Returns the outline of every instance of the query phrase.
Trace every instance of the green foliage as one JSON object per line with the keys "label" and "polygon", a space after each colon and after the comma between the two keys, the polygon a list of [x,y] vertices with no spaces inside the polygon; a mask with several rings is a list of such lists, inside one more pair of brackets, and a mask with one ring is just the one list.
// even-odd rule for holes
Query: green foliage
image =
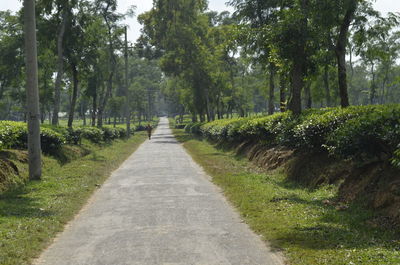
{"label": "green foliage", "polygon": [[248,139],[259,140],[271,144],[275,144],[277,140],[282,142],[284,137],[277,138],[279,132],[287,131],[286,127],[291,124],[291,120],[293,120],[292,114],[289,112],[284,113],[278,113],[273,115],[261,117],[260,118],[250,119],[244,124],[239,128],[238,132],[241,136],[242,139]]}
{"label": "green foliage", "polygon": [[120,138],[120,131],[116,128],[115,128],[106,127],[102,128],[103,132],[104,140],[107,141],[116,140],[114,139]]}
{"label": "green foliage", "polygon": [[0,147],[1,149],[14,147],[18,145],[18,141],[22,134],[26,133],[27,128],[22,123],[5,121],[0,121]]}
{"label": "green foliage", "polygon": [[[27,127],[26,123],[18,122],[4,121],[0,121],[0,136],[1,148],[27,149],[27,140],[28,134]],[[49,128],[41,128],[41,142],[42,150],[47,153],[51,152],[61,147],[66,141],[66,139],[63,134],[61,134]]]}
{"label": "green foliage", "polygon": [[400,140],[400,106],[378,106],[380,107],[375,107],[373,111],[368,111],[357,117],[349,120],[328,136],[327,143],[327,147],[331,154],[346,158],[359,157],[380,158],[384,159],[388,157],[396,159],[398,153],[396,149]]}
{"label": "green foliage", "polygon": [[400,145],[398,145],[397,148],[398,149],[394,151],[394,155],[391,161],[393,166],[400,168]]}
{"label": "green foliage", "polygon": [[195,123],[190,123],[186,125],[184,129],[185,129],[186,132],[198,135],[202,134],[201,133],[201,126],[205,124],[204,122],[193,122]]}
{"label": "green foliage", "polygon": [[101,143],[104,139],[104,131],[96,127],[80,127],[76,129],[81,135],[83,139],[84,138],[94,143]]}
{"label": "green foliage", "polygon": [[[106,127],[101,129],[94,127],[80,127],[70,128],[59,126],[43,125],[41,128],[41,146],[44,153],[51,153],[61,148],[62,145],[66,143],[74,145],[80,144],[82,139],[86,139],[94,143],[99,143],[127,137],[126,129],[118,127],[116,128]],[[27,149],[27,127],[26,123],[20,122],[4,121],[0,121],[0,150],[5,148],[22,149]]]}
{"label": "green foliage", "polygon": [[237,118],[233,119],[218,120],[208,123],[204,124],[201,128],[201,132],[207,137],[214,140],[226,140],[231,141],[238,137],[238,133],[237,132],[241,125],[249,119],[247,118]]}
{"label": "green foliage", "polygon": [[[117,130],[118,130],[119,136],[119,138],[126,138],[128,136],[127,133],[126,129],[119,127],[114,128]],[[135,130],[135,127],[131,128],[134,130]],[[133,132],[130,133],[133,134]]]}
{"label": "green foliage", "polygon": [[377,105],[375,106],[364,106],[343,108],[329,108],[317,110],[311,109],[298,116],[294,116],[289,112],[254,118],[242,118],[219,120],[208,123],[197,123],[186,125],[185,131],[200,134],[209,139],[216,141],[240,143],[245,141],[261,143],[270,146],[280,145],[295,149],[306,150],[312,152],[328,152],[332,155],[342,158],[351,159],[359,158],[391,159],[393,165],[400,166],[400,151],[398,143],[400,142],[400,105]]}
{"label": "green foliage", "polygon": [[[51,153],[51,152],[59,149],[66,142],[66,138],[61,134],[56,132],[53,130],[45,128],[41,128],[41,147],[43,152],[47,153]],[[26,136],[26,143],[27,141],[27,134]]]}
{"label": "green foliage", "polygon": [[326,142],[326,137],[341,126],[347,121],[354,118],[364,115],[374,110],[374,106],[367,106],[365,107],[351,107],[344,109],[338,108],[321,110],[318,112],[309,115],[305,115],[305,119],[298,125],[293,129],[294,136],[297,141],[296,145],[300,148],[304,148],[321,149]]}

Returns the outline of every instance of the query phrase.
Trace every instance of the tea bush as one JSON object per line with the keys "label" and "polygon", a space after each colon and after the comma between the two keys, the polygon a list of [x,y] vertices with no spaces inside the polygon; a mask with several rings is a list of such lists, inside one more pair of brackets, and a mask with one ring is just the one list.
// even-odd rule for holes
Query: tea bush
{"label": "tea bush", "polygon": [[363,157],[361,156],[374,157],[388,156],[391,158],[396,157],[396,150],[400,142],[400,106],[380,106],[371,111],[367,112],[353,119],[349,120],[330,134],[327,140],[327,148],[331,154],[344,158]]}
{"label": "tea bush", "polygon": [[[45,128],[41,128],[41,145],[42,151],[46,153],[50,153],[57,150],[62,147],[62,145],[66,143],[66,138],[61,134],[51,129]],[[26,136],[26,143],[27,141],[27,134]]]}
{"label": "tea bush", "polygon": [[342,158],[361,158],[370,157],[390,159],[393,165],[400,165],[400,105],[376,105],[372,106],[354,106],[343,109],[339,108],[311,109],[305,111],[299,116],[292,115],[290,112],[280,113],[268,116],[251,118],[241,118],[218,120],[207,123],[190,123],[184,128],[187,132],[199,134],[211,140],[241,143],[245,141],[257,142],[270,146],[284,146],[294,149],[306,150],[312,152],[328,152],[332,155]]}
{"label": "tea bush", "polygon": [[368,113],[375,110],[373,106],[368,106],[364,107],[357,106],[359,107],[350,107],[345,109],[339,108],[329,109],[324,113],[314,113],[307,115],[303,115],[304,120],[297,125],[293,130],[293,133],[297,147],[307,149],[311,148],[321,150],[326,143],[328,135],[343,125],[347,121],[360,116]]}
{"label": "tea bush", "polygon": [[96,127],[79,127],[75,129],[81,136],[81,137],[86,139],[94,143],[101,143],[104,139],[104,131]]}
{"label": "tea bush", "polygon": [[26,124],[21,123],[17,122],[5,121],[0,121],[0,138],[1,144],[0,149],[8,148],[17,147],[22,144],[20,142],[23,137],[23,134],[26,134],[27,132]]}
{"label": "tea bush", "polygon": [[105,127],[103,128],[102,129],[103,133],[104,141],[111,141],[120,138],[120,133],[118,129],[109,127]]}
{"label": "tea bush", "polygon": [[245,139],[253,141],[261,141],[266,144],[270,145],[274,145],[280,142],[284,143],[283,137],[277,137],[282,133],[288,129],[283,129],[291,124],[290,120],[293,120],[292,114],[289,112],[285,113],[277,113],[273,115],[257,118],[247,120],[238,130],[238,135],[240,133],[241,139]]}
{"label": "tea bush", "polygon": [[[0,121],[0,140],[2,144],[0,148],[4,148],[27,149],[27,144],[28,132],[26,123],[20,122],[4,121]],[[65,136],[49,128],[43,127],[40,134],[41,140],[41,147],[44,152],[50,152],[55,150],[61,147],[66,141]]]}
{"label": "tea bush", "polygon": [[205,124],[204,122],[196,122],[194,123],[190,123],[186,125],[184,129],[185,129],[186,132],[195,134],[200,135],[201,133],[201,126]]}

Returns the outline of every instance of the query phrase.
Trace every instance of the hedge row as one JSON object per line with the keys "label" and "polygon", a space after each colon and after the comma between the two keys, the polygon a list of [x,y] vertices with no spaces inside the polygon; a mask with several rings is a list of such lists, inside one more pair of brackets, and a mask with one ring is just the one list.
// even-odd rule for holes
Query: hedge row
{"label": "hedge row", "polygon": [[209,139],[216,141],[239,143],[246,141],[251,141],[265,144],[267,146],[284,146],[295,149],[322,152],[328,152],[332,155],[342,158],[361,158],[369,157],[390,158],[395,165],[400,165],[400,105],[379,105],[375,106],[355,106],[344,109],[338,108],[314,109],[305,111],[301,116],[295,116],[290,113],[278,113],[273,115],[254,118],[241,118],[225,120],[219,120],[208,123],[193,123],[186,125],[185,131],[200,134]]}
{"label": "hedge row", "polygon": [[[95,127],[80,127],[70,128],[45,125],[41,127],[41,145],[44,152],[49,153],[60,148],[64,143],[73,144],[81,144],[82,139],[86,139],[94,143],[98,143],[110,141],[120,138],[123,138],[127,136],[126,130],[122,128],[118,128],[105,127],[100,129]],[[26,123],[20,122],[4,121],[0,121],[0,150],[6,148],[23,149],[27,149],[27,135],[28,135]]]}

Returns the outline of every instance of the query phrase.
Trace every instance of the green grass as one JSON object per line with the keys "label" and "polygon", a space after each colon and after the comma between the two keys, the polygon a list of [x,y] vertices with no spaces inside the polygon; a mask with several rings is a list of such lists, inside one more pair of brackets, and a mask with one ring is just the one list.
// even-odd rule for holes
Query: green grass
{"label": "green grass", "polygon": [[117,140],[111,143],[103,145],[88,145],[91,153],[86,156],[65,164],[51,157],[44,157],[44,167],[42,181],[30,181],[26,186],[4,193],[0,195],[0,264],[4,265],[19,264],[17,265],[29,264],[33,258],[38,256],[45,247],[49,245],[58,232],[62,231],[64,226],[81,208],[97,187],[104,182],[111,172],[117,168],[146,138],[145,133],[138,133],[127,140]]}
{"label": "green grass", "polygon": [[337,188],[333,186],[327,186],[314,190],[310,190],[287,180],[284,171],[281,169],[265,173],[244,158],[238,157],[233,153],[222,151],[206,141],[187,134],[180,130],[174,130],[175,134],[195,160],[212,176],[214,182],[222,188],[226,196],[239,211],[243,218],[255,232],[259,234],[275,248],[280,249],[287,258],[290,264],[301,264],[305,265],[318,264],[400,264],[400,231],[381,228],[371,225],[370,220],[374,217],[374,213],[365,210],[357,203],[350,205],[349,209],[344,211],[337,211],[334,206],[324,204],[324,200],[333,200],[337,194]]}

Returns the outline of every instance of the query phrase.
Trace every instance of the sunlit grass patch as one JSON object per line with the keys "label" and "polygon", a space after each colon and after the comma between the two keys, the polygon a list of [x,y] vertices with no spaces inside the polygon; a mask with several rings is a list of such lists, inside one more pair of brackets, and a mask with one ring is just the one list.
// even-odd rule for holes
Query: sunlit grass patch
{"label": "sunlit grass patch", "polygon": [[180,130],[175,130],[174,133],[191,155],[205,170],[213,178],[213,182],[222,188],[226,196],[239,211],[242,217],[256,233],[271,244],[273,248],[281,250],[288,259],[290,264],[382,264],[400,264],[400,231],[381,228],[372,225],[368,222],[374,218],[374,213],[363,208],[360,203],[352,203],[348,209],[342,210],[333,205],[325,203],[335,199],[337,195],[337,187],[332,185],[324,186],[317,189],[309,189],[294,182],[288,181],[284,170],[280,169],[274,171],[264,172],[258,169],[245,158],[241,158],[230,152],[222,151],[206,141],[189,135]]}
{"label": "sunlit grass patch", "polygon": [[117,140],[111,143],[101,145],[95,144],[89,144],[90,154],[66,164],[61,163],[53,157],[45,156],[44,161],[43,177],[41,181],[31,181],[26,185],[8,192],[0,194],[0,264],[13,264],[17,265],[28,264],[49,244],[51,240],[78,211],[97,187],[102,184],[112,171],[116,169],[146,138],[144,133],[139,133],[127,140]]}

